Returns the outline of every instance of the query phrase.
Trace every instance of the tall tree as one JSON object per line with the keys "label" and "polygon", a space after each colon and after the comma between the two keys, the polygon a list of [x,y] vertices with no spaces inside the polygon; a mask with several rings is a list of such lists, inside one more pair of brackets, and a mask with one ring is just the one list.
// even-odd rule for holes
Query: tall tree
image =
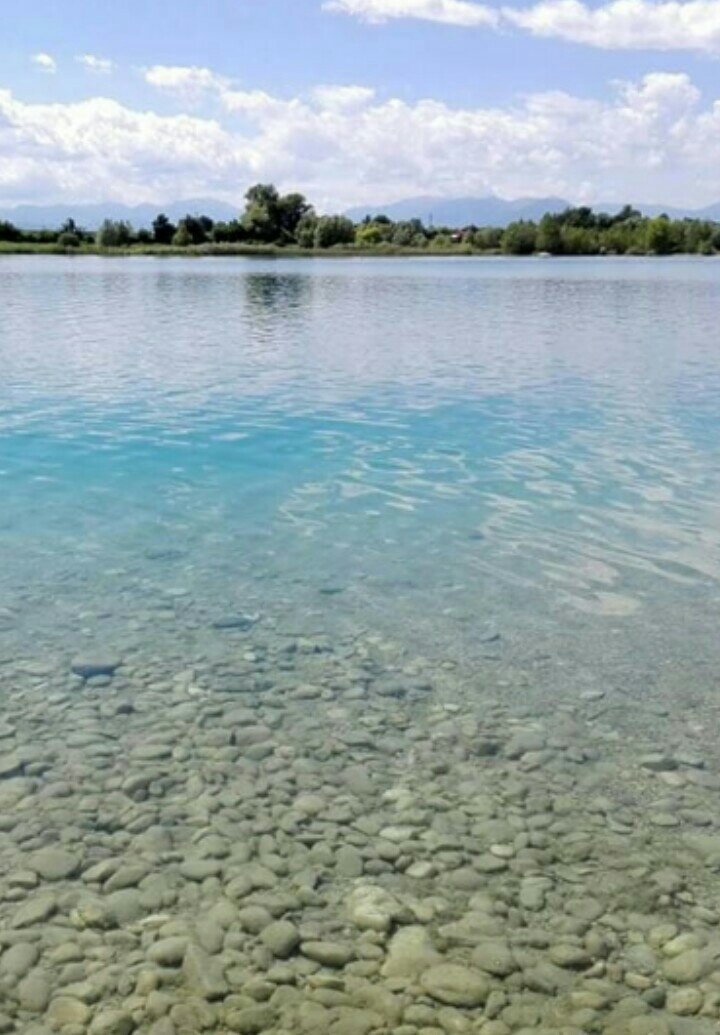
{"label": "tall tree", "polygon": [[176,228],[165,213],[160,213],[155,219],[152,224],[153,238],[157,244],[166,245],[170,244],[176,231]]}

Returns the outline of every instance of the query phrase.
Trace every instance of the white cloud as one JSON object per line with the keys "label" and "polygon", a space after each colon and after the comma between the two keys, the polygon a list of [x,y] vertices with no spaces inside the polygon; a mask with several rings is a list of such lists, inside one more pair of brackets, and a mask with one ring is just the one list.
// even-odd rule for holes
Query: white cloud
{"label": "white cloud", "polygon": [[381,23],[392,19],[411,18],[460,26],[491,26],[496,24],[498,20],[497,12],[491,7],[469,0],[327,0],[323,5],[324,10],[356,16],[365,21],[372,23]]}
{"label": "white cloud", "polygon": [[578,0],[545,0],[529,8],[503,8],[503,16],[508,22],[537,36],[555,37],[578,43],[609,49],[636,49],[720,51],[720,2],[716,0],[694,0],[655,2],[648,0],[618,0],[593,8]]}
{"label": "white cloud", "polygon": [[538,36],[558,38],[577,43],[608,49],[689,50],[720,53],[720,0],[616,0],[592,6],[580,0],[543,0],[525,7],[515,6],[492,7],[469,0],[325,0],[324,10],[350,15],[371,23],[381,23],[393,19],[408,18],[469,27],[514,27]]}
{"label": "white cloud", "polygon": [[56,73],[57,69],[57,64],[54,58],[50,55],[44,52],[40,52],[33,55],[31,59],[34,65],[41,71],[50,74]]}
{"label": "white cloud", "polygon": [[[106,98],[93,98],[79,103],[42,105],[22,102],[8,91],[0,91],[0,204],[15,200],[116,200],[159,202],[196,195],[240,201],[249,183],[275,181],[283,189],[301,189],[323,209],[337,209],[351,204],[382,202],[420,194],[468,195],[493,193],[506,197],[561,195],[573,201],[641,201],[700,205],[720,199],[720,98],[706,102],[686,74],[653,73],[634,83],[615,84],[603,99],[587,99],[556,91],[532,95],[510,107],[457,107],[430,98],[411,103],[395,98],[379,100],[363,87],[319,87],[307,97],[280,98],[261,91],[236,89],[223,77],[202,69],[208,111],[201,117],[182,112],[171,116],[133,109]],[[196,69],[154,74],[157,86],[199,82]]]}
{"label": "white cloud", "polygon": [[[298,109],[301,100],[285,101],[273,97],[265,91],[240,89],[230,78],[218,74],[206,68],[191,66],[157,66],[144,70],[144,77],[147,83],[186,101],[215,100],[227,111],[248,117],[268,116],[274,113],[284,112],[288,107]],[[311,98],[319,107],[337,111],[357,109],[370,102],[375,97],[375,91],[371,88],[355,85],[321,85],[311,90]]]}
{"label": "white cloud", "polygon": [[114,64],[111,60],[90,54],[83,54],[76,57],[76,62],[82,65],[90,71],[101,74],[110,74],[113,70]]}
{"label": "white cloud", "polygon": [[370,103],[375,98],[375,91],[371,88],[360,86],[345,86],[326,85],[316,87],[313,92],[313,97],[321,107],[331,110],[341,110],[348,111],[360,108]]}
{"label": "white cloud", "polygon": [[157,65],[143,70],[144,79],[149,84],[164,91],[177,95],[188,101],[198,101],[207,91],[220,91],[229,88],[229,80],[213,72],[208,68],[193,66],[175,66]]}

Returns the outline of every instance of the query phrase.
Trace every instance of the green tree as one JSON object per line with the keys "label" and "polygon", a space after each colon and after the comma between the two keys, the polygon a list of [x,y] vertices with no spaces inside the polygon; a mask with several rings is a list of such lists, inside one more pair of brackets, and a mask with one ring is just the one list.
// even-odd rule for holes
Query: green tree
{"label": "green tree", "polygon": [[567,225],[562,228],[560,251],[570,255],[586,255],[597,254],[600,249],[599,239],[596,231],[587,226],[574,225]]}
{"label": "green tree", "polygon": [[685,220],[682,225],[682,241],[680,245],[680,250],[690,253],[707,253],[708,249],[712,251],[712,244],[713,226],[708,221],[695,220]]}
{"label": "green tree", "polygon": [[132,229],[129,223],[124,221],[117,221],[106,219],[101,225],[96,235],[96,244],[101,248],[124,247],[131,244],[133,236]]}
{"label": "green tree", "polygon": [[421,221],[417,219],[406,221],[400,221],[394,225],[391,238],[392,243],[397,246],[404,247],[415,246],[418,237],[422,237],[423,241],[425,240],[425,234],[423,225]]}
{"label": "green tree", "polygon": [[646,232],[646,246],[647,250],[661,255],[666,254],[670,254],[674,249],[674,241],[673,228],[670,220],[666,215],[662,215],[648,221]]}
{"label": "green tree", "polygon": [[245,194],[246,206],[245,211],[242,217],[242,223],[248,235],[249,239],[269,243],[276,242],[281,233],[280,196],[273,184],[257,184],[249,189]]}
{"label": "green tree", "polygon": [[636,222],[642,219],[642,215],[641,212],[630,205],[626,204],[622,208],[612,219],[613,224],[626,223],[631,221]]}
{"label": "green tree", "polygon": [[230,243],[243,241],[247,240],[247,233],[239,219],[234,219],[227,222],[216,222],[213,227],[211,237],[214,242],[223,243]]}
{"label": "green tree", "polygon": [[177,228],[170,220],[166,214],[161,213],[153,220],[152,227],[153,238],[156,244],[165,245],[170,245]]}
{"label": "green tree", "polygon": [[301,193],[290,193],[279,198],[277,208],[278,228],[279,232],[278,239],[284,241],[295,241],[297,229],[301,221],[313,213],[313,208]]}
{"label": "green tree", "polygon": [[379,245],[383,242],[383,234],[380,226],[374,223],[368,223],[357,227],[355,235],[355,242],[358,246],[365,247],[375,247]]}
{"label": "green tree", "polygon": [[57,242],[59,246],[68,249],[73,249],[79,247],[81,243],[80,236],[75,232],[67,231],[61,231],[58,236]]}
{"label": "green tree", "polygon": [[315,237],[318,220],[314,212],[308,212],[302,216],[297,225],[295,231],[295,236],[297,244],[303,248],[310,249],[315,246]]}
{"label": "green tree", "polygon": [[10,222],[2,220],[4,221],[0,221],[0,241],[13,242],[17,242],[21,240],[23,235],[20,229]]}
{"label": "green tree", "polygon": [[241,220],[249,239],[269,243],[291,243],[297,239],[297,230],[302,220],[312,214],[312,207],[302,194],[295,192],[281,196],[273,184],[257,184],[249,189],[245,195],[246,207]]}
{"label": "green tree", "polygon": [[496,250],[500,248],[503,234],[502,229],[497,227],[485,227],[477,230],[472,237],[472,243],[475,248],[484,251]]}
{"label": "green tree", "polygon": [[199,216],[188,214],[178,223],[178,229],[184,227],[190,239],[190,243],[198,245],[206,243],[213,229],[213,222],[208,216]]}
{"label": "green tree", "polygon": [[343,216],[336,215],[318,217],[314,238],[314,247],[323,249],[345,244],[352,244],[355,240],[355,226],[351,220]]}
{"label": "green tree", "polygon": [[188,247],[193,244],[193,239],[185,220],[181,220],[171,242],[174,247]]}
{"label": "green tree", "polygon": [[562,224],[587,230],[596,228],[596,217],[591,208],[587,206],[582,206],[568,209],[559,215],[559,220]]}
{"label": "green tree", "polygon": [[538,251],[551,253],[555,255],[563,253],[563,238],[562,236],[560,220],[553,215],[548,213],[543,216],[538,227],[535,246]]}
{"label": "green tree", "polygon": [[534,222],[521,220],[508,224],[502,236],[501,246],[505,253],[515,255],[530,255],[536,250],[537,226]]}

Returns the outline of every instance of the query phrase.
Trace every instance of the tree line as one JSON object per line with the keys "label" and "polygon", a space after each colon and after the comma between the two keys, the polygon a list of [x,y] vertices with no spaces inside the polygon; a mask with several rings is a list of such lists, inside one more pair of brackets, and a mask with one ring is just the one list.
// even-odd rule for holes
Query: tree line
{"label": "tree line", "polygon": [[150,227],[136,230],[126,221],[105,220],[96,232],[85,231],[70,218],[58,230],[22,231],[9,222],[0,221],[0,242],[28,245],[54,245],[63,249],[187,249],[193,247],[209,250],[241,245],[310,250],[415,251],[525,255],[539,254],[568,255],[714,254],[720,251],[720,223],[696,218],[672,219],[665,215],[650,218],[628,205],[615,214],[597,213],[587,206],[569,208],[559,213],[548,213],[538,221],[518,220],[504,228],[469,226],[460,228],[427,226],[419,219],[395,221],[384,215],[369,217],[356,224],[344,215],[319,215],[301,193],[282,194],[271,184],[257,184],[246,192],[244,210],[231,221],[215,221],[207,216],[189,214],[174,224],[164,213],[159,213]]}

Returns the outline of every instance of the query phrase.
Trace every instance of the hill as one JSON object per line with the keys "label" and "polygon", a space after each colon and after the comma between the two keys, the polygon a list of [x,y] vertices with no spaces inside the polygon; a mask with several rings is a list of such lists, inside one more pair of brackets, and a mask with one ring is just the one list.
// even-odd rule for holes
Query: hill
{"label": "hill", "polygon": [[145,204],[130,206],[112,202],[91,204],[22,205],[11,208],[0,209],[0,220],[7,220],[23,230],[55,229],[71,216],[79,226],[93,231],[106,219],[127,221],[136,229],[149,227],[159,212],[163,212],[174,222],[188,214],[204,214],[217,221],[226,221],[237,217],[242,207],[241,203],[236,207],[223,202],[207,198],[197,198],[164,204]]}

